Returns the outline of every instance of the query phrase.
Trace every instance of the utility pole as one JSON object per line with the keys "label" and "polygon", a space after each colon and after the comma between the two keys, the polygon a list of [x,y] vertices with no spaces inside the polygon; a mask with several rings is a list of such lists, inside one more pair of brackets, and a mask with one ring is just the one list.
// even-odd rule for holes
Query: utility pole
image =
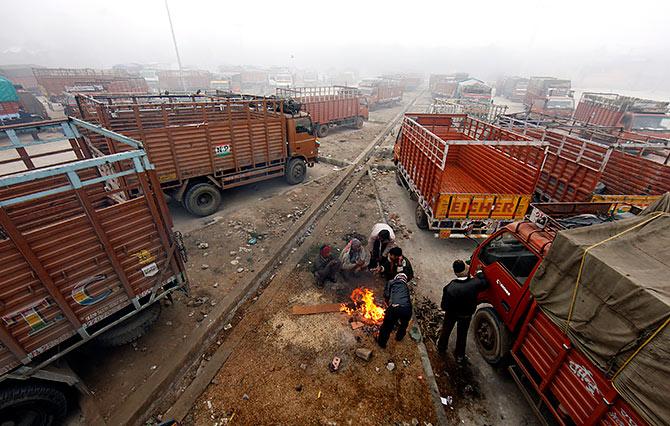
{"label": "utility pole", "polygon": [[182,88],[185,93],[186,87],[184,82],[183,75],[182,65],[179,53],[176,39],[173,27],[172,21],[168,4],[168,0],[165,0],[165,5],[169,22],[172,38],[177,59],[179,72],[179,76]]}

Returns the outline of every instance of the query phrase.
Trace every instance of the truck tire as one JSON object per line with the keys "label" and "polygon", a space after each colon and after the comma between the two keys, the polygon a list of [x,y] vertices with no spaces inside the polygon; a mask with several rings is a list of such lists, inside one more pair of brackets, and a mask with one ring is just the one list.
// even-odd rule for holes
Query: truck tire
{"label": "truck tire", "polygon": [[329,132],[329,126],[326,124],[320,124],[317,130],[317,136],[321,138],[327,136]]}
{"label": "truck tire", "polygon": [[156,302],[151,305],[132,317],[114,327],[97,337],[96,344],[101,347],[115,347],[125,345],[134,341],[145,335],[158,318],[161,312],[161,302]]}
{"label": "truck tire", "polygon": [[477,310],[473,319],[473,326],[477,348],[484,359],[492,366],[499,367],[509,364],[510,358],[510,351],[512,344],[512,337],[494,309],[490,307],[485,307]]}
{"label": "truck tire", "polygon": [[285,176],[286,180],[289,184],[294,185],[298,184],[304,181],[307,173],[307,168],[306,164],[304,160],[300,158],[294,158],[289,161],[286,169]]}
{"label": "truck tire", "polygon": [[27,383],[9,385],[0,389],[0,424],[19,425],[45,425],[59,424],[67,413],[67,400],[65,394],[59,390],[46,384]]}
{"label": "truck tire", "polygon": [[429,228],[428,218],[427,215],[424,210],[420,204],[417,204],[417,206],[415,212],[415,218],[416,224],[419,229],[426,230]]}
{"label": "truck tire", "polygon": [[354,128],[359,129],[363,128],[364,124],[364,120],[363,117],[358,116],[355,120],[354,124]]}
{"label": "truck tire", "polygon": [[193,215],[198,216],[208,216],[218,211],[221,203],[221,193],[219,189],[212,184],[206,183],[201,183],[191,186],[186,192],[183,199],[183,204],[187,211]]}

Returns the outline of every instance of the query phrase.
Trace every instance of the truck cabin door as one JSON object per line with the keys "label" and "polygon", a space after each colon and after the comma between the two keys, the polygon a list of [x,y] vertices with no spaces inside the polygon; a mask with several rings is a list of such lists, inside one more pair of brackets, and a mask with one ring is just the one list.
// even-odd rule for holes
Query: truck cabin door
{"label": "truck cabin door", "polygon": [[479,250],[476,261],[480,263],[489,282],[489,287],[483,295],[494,306],[507,326],[513,329],[519,317],[523,312],[516,312],[524,310],[526,303],[522,303],[530,297],[528,290],[528,284],[533,271],[539,263],[539,257],[535,254],[511,232],[504,230],[487,241]]}

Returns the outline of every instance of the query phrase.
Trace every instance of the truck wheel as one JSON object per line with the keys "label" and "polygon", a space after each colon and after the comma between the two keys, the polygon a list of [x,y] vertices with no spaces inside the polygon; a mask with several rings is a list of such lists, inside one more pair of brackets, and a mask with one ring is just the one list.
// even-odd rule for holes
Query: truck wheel
{"label": "truck wheel", "polygon": [[67,413],[67,398],[61,391],[46,384],[22,383],[10,385],[0,391],[0,425],[45,425],[58,424]]}
{"label": "truck wheel", "polygon": [[419,229],[425,230],[429,228],[428,218],[427,215],[421,205],[417,205],[415,212],[415,218],[416,224]]}
{"label": "truck wheel", "polygon": [[328,135],[329,131],[329,127],[327,124],[323,124],[318,127],[317,134],[318,137],[324,137]]}
{"label": "truck wheel", "polygon": [[484,359],[493,366],[499,367],[509,363],[509,355],[512,343],[512,340],[509,332],[494,309],[490,307],[487,307],[478,309],[473,318],[473,325],[475,333],[475,339],[478,350]]}
{"label": "truck wheel", "polygon": [[115,347],[124,345],[132,342],[138,339],[147,333],[152,324],[157,320],[161,312],[161,302],[156,302],[151,305],[132,317],[114,327],[97,337],[96,344],[102,347]]}
{"label": "truck wheel", "polygon": [[187,211],[193,215],[198,216],[208,216],[218,211],[221,203],[221,194],[219,189],[213,185],[208,183],[198,183],[189,188],[184,196],[183,203]]}
{"label": "truck wheel", "polygon": [[357,117],[355,121],[354,126],[357,129],[361,129],[364,125],[364,120],[361,116]]}
{"label": "truck wheel", "polygon": [[286,180],[289,184],[294,185],[298,184],[304,181],[307,172],[307,168],[306,164],[304,160],[299,158],[294,158],[289,161],[285,174]]}

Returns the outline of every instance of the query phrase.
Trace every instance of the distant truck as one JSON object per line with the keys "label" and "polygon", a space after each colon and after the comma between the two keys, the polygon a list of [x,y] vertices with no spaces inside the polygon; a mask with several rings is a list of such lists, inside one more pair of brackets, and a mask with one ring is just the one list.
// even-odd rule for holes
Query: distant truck
{"label": "distant truck", "polygon": [[[74,349],[94,339],[101,345],[114,346],[129,343],[143,335],[160,314],[161,300],[174,291],[188,288],[183,258],[186,254],[179,234],[172,232],[172,223],[156,172],[139,142],[77,119],[71,118],[0,128],[0,265],[2,296],[0,307],[0,419],[4,425],[60,424],[68,408],[70,396],[83,387],[74,373],[56,361]],[[110,138],[125,150],[105,156],[91,146],[84,134]]]}
{"label": "distant truck", "polygon": [[429,80],[429,88],[433,98],[447,98],[452,99],[458,97],[458,89],[459,83],[465,81],[469,78],[467,73],[453,73],[451,74],[431,74]]}
{"label": "distant truck", "polygon": [[459,82],[457,88],[456,97],[460,99],[474,100],[484,102],[490,102],[492,97],[492,87],[480,80],[472,78]]}
{"label": "distant truck", "polygon": [[630,214],[618,215],[616,203],[545,203],[534,205],[530,220],[510,224],[499,230],[476,248],[470,260],[470,273],[482,269],[489,286],[479,297],[480,307],[473,316],[472,325],[479,352],[486,361],[497,367],[509,365],[509,371],[536,414],[547,424],[572,425],[665,425],[670,414],[667,396],[670,391],[670,371],[667,364],[668,333],[663,331],[670,317],[670,307],[667,298],[657,296],[668,292],[668,281],[658,278],[670,275],[665,255],[670,244],[670,216],[667,212],[670,195],[666,195],[666,213],[654,211],[638,218]]}
{"label": "distant truck", "polygon": [[503,80],[499,86],[500,93],[497,93],[497,95],[504,97],[509,100],[516,102],[523,102],[526,96],[529,80],[528,78],[518,77],[508,77]]}
{"label": "distant truck", "polygon": [[[91,96],[77,95],[77,101],[81,117],[111,130],[140,141],[156,169],[162,188],[167,191],[193,215],[206,216],[217,211],[221,203],[221,192],[227,189],[284,175],[289,184],[298,184],[305,179],[308,167],[317,162],[318,146],[310,116],[303,112],[290,111],[284,100],[252,97],[211,97],[200,95]],[[106,152],[114,153],[124,149],[119,143],[93,135],[95,145]]]}
{"label": "distant truck", "polygon": [[365,96],[368,107],[371,110],[395,105],[401,101],[403,93],[402,88],[397,82],[376,78],[371,79],[364,79],[359,84],[359,89],[364,96]]}
{"label": "distant truck", "polygon": [[47,115],[46,110],[40,101],[31,93],[15,86],[12,82],[5,78],[0,76],[0,126],[12,125],[37,121],[46,119]]}
{"label": "distant truck", "polygon": [[572,116],[574,109],[573,91],[571,89],[571,81],[552,77],[531,77],[527,86],[524,104],[530,112],[553,116],[568,117]]}
{"label": "distant truck", "polygon": [[367,101],[357,88],[342,86],[333,86],[331,87],[308,87],[288,89],[276,89],[277,96],[282,99],[293,99],[301,105],[301,111],[307,112],[310,116],[314,127],[315,133],[318,137],[324,137],[328,134],[331,127],[340,126],[348,126],[360,129],[369,118]]}
{"label": "distant truck", "polygon": [[628,132],[633,132],[644,135],[668,139],[670,135],[670,119],[669,108],[670,102],[663,102],[624,96],[608,93],[584,92],[574,113],[574,119],[587,124],[609,127],[617,127]]}
{"label": "distant truck", "polygon": [[402,87],[403,92],[408,91],[414,91],[418,89],[423,82],[423,77],[417,74],[402,74],[387,74],[380,77],[386,80],[393,80],[397,82]]}
{"label": "distant truck", "polygon": [[394,147],[394,161],[397,167],[397,182],[405,187],[418,202],[416,209],[416,224],[421,229],[428,229],[438,232],[441,238],[484,238],[512,221],[522,219],[526,213],[545,157],[545,143],[498,127],[462,114],[406,114]]}

